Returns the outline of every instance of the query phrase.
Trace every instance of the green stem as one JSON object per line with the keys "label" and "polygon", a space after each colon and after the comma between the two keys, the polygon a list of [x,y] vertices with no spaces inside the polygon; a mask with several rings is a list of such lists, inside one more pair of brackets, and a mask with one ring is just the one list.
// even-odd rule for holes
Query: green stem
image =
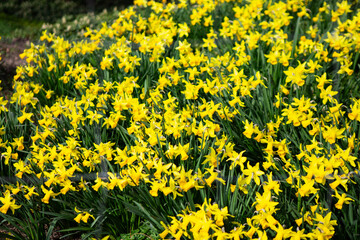
{"label": "green stem", "polygon": [[293,40],[292,52],[291,53],[291,58],[294,59],[294,55],[298,39],[299,34],[299,30],[301,21],[301,17],[300,16],[297,20],[295,32]]}

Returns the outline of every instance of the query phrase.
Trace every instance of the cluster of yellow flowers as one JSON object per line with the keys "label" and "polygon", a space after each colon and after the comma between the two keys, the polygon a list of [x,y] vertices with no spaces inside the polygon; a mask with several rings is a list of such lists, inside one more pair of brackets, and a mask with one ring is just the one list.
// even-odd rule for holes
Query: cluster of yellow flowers
{"label": "cluster of yellow flowers", "polygon": [[[22,194],[30,201],[39,198],[47,205],[56,197],[73,192],[97,191],[101,188],[113,191],[146,185],[151,197],[168,196],[175,200],[188,193],[201,192],[203,202],[194,209],[187,207],[180,213],[171,217],[171,222],[162,224],[165,230],[159,236],[163,238],[228,239],[254,238],[329,239],[334,235],[336,224],[330,206],[322,205],[321,188],[332,192],[337,210],[355,200],[346,191],[354,184],[352,178],[359,173],[358,149],[359,145],[357,129],[360,118],[360,99],[353,98],[344,103],[340,101],[340,81],[344,81],[354,73],[360,47],[360,11],[347,18],[351,6],[345,0],[337,4],[334,12],[325,1],[315,13],[307,9],[308,1],[252,1],[210,0],[182,0],[170,3],[142,0],[134,0],[135,6],[122,10],[114,23],[103,23],[99,30],[88,29],[81,41],[71,42],[44,31],[41,37],[42,45],[33,44],[21,56],[28,64],[17,68],[14,78],[15,91],[9,102],[0,97],[0,114],[9,114],[9,104],[17,110],[14,123],[31,132],[28,139],[18,136],[0,138],[1,162],[13,170],[18,180],[29,175],[44,181],[40,188],[20,181],[16,184],[4,184],[0,210],[3,214],[20,208],[15,199]],[[205,194],[205,189],[219,191],[221,185],[230,190],[221,194],[235,198],[239,196],[248,200],[238,203],[237,208],[246,203],[255,209],[242,223],[233,207],[223,205]],[[286,217],[278,215],[280,201],[285,188],[289,198],[298,199],[298,218],[293,222],[283,222]],[[260,147],[263,155],[258,163],[251,159],[251,152],[239,139]],[[94,217],[89,211],[74,208],[74,221],[85,222]],[[73,181],[74,177],[87,173],[97,174],[95,180]],[[335,67],[337,79],[329,79],[326,70],[332,63]],[[233,6],[220,20],[217,15],[223,6]],[[0,129],[0,136],[7,135],[5,123]],[[300,30],[302,22],[306,23],[304,32]],[[205,33],[197,40],[197,31]],[[331,27],[331,32],[323,32],[325,27]],[[110,139],[113,134],[123,139]],[[240,125],[241,132],[233,132]],[[104,170],[104,163],[112,170]]]}

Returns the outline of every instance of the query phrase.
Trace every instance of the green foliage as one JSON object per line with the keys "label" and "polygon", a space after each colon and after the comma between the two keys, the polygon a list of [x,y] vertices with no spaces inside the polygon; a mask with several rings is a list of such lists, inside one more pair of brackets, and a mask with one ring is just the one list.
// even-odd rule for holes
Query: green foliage
{"label": "green foliage", "polygon": [[[73,20],[67,17],[42,31],[39,44],[34,44],[22,54],[28,64],[18,67],[14,80],[15,91],[9,100],[0,99],[1,170],[3,192],[0,197],[4,234],[13,233],[15,239],[20,239],[18,232],[9,228],[9,224],[35,239],[49,238],[56,226],[64,236],[103,239],[135,239],[174,238],[199,239],[280,238],[327,238],[343,236],[353,239],[358,238],[359,204],[359,162],[360,106],[357,69],[360,32],[356,26],[360,21],[356,3],[348,6],[347,2],[323,1],[319,4],[306,1],[183,1],[167,3],[138,0],[135,6],[107,15],[81,16]],[[36,226],[26,228],[27,220],[32,220]]]}
{"label": "green foliage", "polygon": [[41,26],[42,23],[38,21],[29,20],[16,17],[15,16],[3,13],[0,13],[0,36],[2,37],[2,41],[7,40],[11,40],[17,38],[25,38],[36,39],[39,37],[39,33]]}
{"label": "green foliage", "polygon": [[97,29],[101,28],[101,24],[105,23],[105,22],[109,24],[113,22],[118,16],[119,12],[116,7],[110,10],[105,9],[101,12],[96,14],[92,12],[84,14],[69,15],[68,13],[52,23],[46,23],[42,25],[42,30],[47,30],[47,31],[56,35],[62,36],[68,39],[78,40],[82,38],[83,34],[89,29]]}
{"label": "green foliage", "polygon": [[90,0],[92,1],[84,0],[56,0],[52,1],[42,0],[29,0],[25,1],[21,0],[8,0],[0,3],[0,11],[13,16],[19,18],[42,21],[45,22],[51,22],[55,21],[65,15],[70,15],[83,14],[89,11],[93,11],[97,13],[107,8],[110,8],[116,6],[127,6],[132,3],[129,1],[117,0],[113,1],[105,0]]}

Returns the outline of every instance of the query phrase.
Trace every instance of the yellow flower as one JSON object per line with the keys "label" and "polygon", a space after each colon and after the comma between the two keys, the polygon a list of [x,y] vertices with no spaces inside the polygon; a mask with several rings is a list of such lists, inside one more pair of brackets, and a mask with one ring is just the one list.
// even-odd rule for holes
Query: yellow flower
{"label": "yellow flower", "polygon": [[206,172],[210,174],[210,176],[204,180],[208,186],[212,186],[211,185],[215,180],[217,180],[223,184],[225,184],[225,181],[222,179],[218,177],[218,173],[215,171],[214,170],[214,166],[210,167],[212,168],[206,168]]}
{"label": "yellow flower", "polygon": [[231,157],[226,161],[232,161],[232,163],[230,167],[230,171],[231,170],[235,167],[239,165],[242,170],[244,169],[244,165],[242,165],[246,162],[247,158],[242,155],[244,154],[246,150],[243,150],[243,151],[238,154],[238,153],[232,157]]}
{"label": "yellow flower", "polygon": [[343,13],[348,13],[352,12],[351,8],[351,4],[350,6],[347,1],[343,0],[345,1],[339,2],[341,3],[337,2],[336,4],[338,8],[337,11],[339,14],[340,15],[345,14]]}
{"label": "yellow flower", "polygon": [[189,80],[194,80],[196,75],[197,77],[200,73],[197,69],[196,67],[192,67],[194,68],[189,68],[184,71],[188,73],[189,73]]}
{"label": "yellow flower", "polygon": [[100,119],[104,116],[100,114],[99,115],[98,111],[94,111],[94,112],[90,110],[88,110],[87,112],[88,116],[87,114],[86,118],[90,119],[90,125],[92,125],[94,121],[97,123],[99,123],[99,119]]}
{"label": "yellow flower", "polygon": [[296,68],[290,67],[289,67],[287,71],[284,71],[287,77],[286,78],[286,83],[291,82],[291,84],[296,84],[299,86],[303,86],[305,82],[306,74],[305,76],[306,71],[305,66],[306,63],[302,63],[304,64],[299,64]]}
{"label": "yellow flower", "polygon": [[329,239],[334,235],[335,231],[334,226],[337,225],[337,221],[335,220],[331,220],[331,216],[332,212],[330,210],[325,217],[321,215],[318,213],[315,214],[315,218],[313,218],[313,220],[318,222],[316,228],[317,229],[323,234],[326,234],[326,238],[324,239]]}
{"label": "yellow flower", "polygon": [[9,164],[9,161],[13,154],[12,155],[12,150],[11,146],[7,146],[6,149],[6,151],[2,153],[1,154],[0,156],[2,157],[0,158],[5,157],[5,159],[4,164],[7,165]]}
{"label": "yellow flower", "polygon": [[311,36],[311,38],[315,38],[318,30],[317,27],[310,26],[309,28],[310,29],[305,32]]}
{"label": "yellow flower", "polygon": [[276,225],[279,227],[271,226],[269,227],[277,233],[277,234],[274,239],[275,240],[280,240],[288,238],[291,232],[291,228],[287,229],[284,229],[282,225],[278,222]]}
{"label": "yellow flower", "polygon": [[58,195],[61,193],[54,193],[51,188],[50,190],[46,189],[42,184],[41,187],[42,190],[45,194],[43,198],[42,197],[41,201],[47,204],[49,203],[50,197],[53,197]]}
{"label": "yellow flower", "polygon": [[24,144],[23,146],[24,141],[24,137],[23,136],[19,138],[14,138],[13,141],[15,142],[10,143],[13,147],[17,147],[17,151],[18,150],[20,151],[24,149]]}
{"label": "yellow flower", "polygon": [[244,175],[248,176],[247,177],[246,180],[248,185],[249,183],[250,185],[251,179],[255,179],[254,180],[257,185],[260,185],[260,180],[259,176],[263,175],[264,173],[263,171],[259,170],[259,163],[257,163],[253,168],[247,161],[247,168],[243,170]]}
{"label": "yellow flower", "polygon": [[305,184],[304,184],[299,188],[297,193],[296,194],[297,197],[299,193],[301,197],[308,196],[309,194],[313,194],[317,192],[319,190],[313,187],[313,186],[315,182],[313,179],[311,180],[310,181],[305,178]]}
{"label": "yellow flower", "polygon": [[26,195],[24,195],[27,200],[30,200],[30,197],[33,195],[38,195],[36,196],[40,195],[36,192],[34,192],[35,190],[35,186],[29,187],[25,185],[26,186],[24,186],[27,191],[28,191]]}
{"label": "yellow flower", "polygon": [[178,186],[176,186],[175,181],[171,176],[169,180],[167,180],[167,181],[169,185],[170,186],[166,186],[161,189],[160,189],[163,193],[166,196],[171,193],[173,194],[173,198],[176,199],[177,196],[184,196],[177,191],[181,189],[178,188]]}
{"label": "yellow flower", "polygon": [[55,92],[51,90],[47,90],[45,91],[46,95],[45,97],[48,99],[52,98],[51,97]]}
{"label": "yellow flower", "polygon": [[345,136],[341,134],[345,131],[345,128],[339,129],[335,126],[331,127],[332,126],[325,126],[326,130],[323,131],[323,136],[325,140],[331,144],[335,143],[336,139],[339,139],[345,137]]}
{"label": "yellow flower", "polygon": [[329,101],[332,102],[332,97],[338,93],[337,91],[332,91],[332,86],[328,86],[325,90],[323,89],[321,89],[320,98],[324,99],[322,100],[323,104],[326,104],[328,100]]}
{"label": "yellow flower", "polygon": [[[190,33],[190,28],[188,26],[186,22],[182,23],[179,23],[178,26],[178,31],[177,29],[180,38],[184,36],[188,37],[189,31]],[[186,42],[186,39],[185,40]]]}
{"label": "yellow flower", "polygon": [[268,191],[272,190],[278,195],[280,194],[278,193],[283,191],[281,190],[280,189],[280,185],[279,181],[274,181],[272,176],[272,172],[269,172],[271,173],[267,176],[268,178],[268,179],[265,183],[265,185],[263,185],[264,191]]}
{"label": "yellow flower", "polygon": [[149,189],[149,193],[154,197],[157,197],[158,195],[158,191],[163,189],[166,185],[166,181],[162,179],[161,180],[157,180],[151,181],[152,186],[151,189],[150,191]]}
{"label": "yellow flower", "polygon": [[33,114],[34,113],[26,113],[24,108],[21,112],[22,112],[22,116],[18,117],[18,121],[22,124],[23,124],[25,120],[28,120],[33,123],[33,120],[32,122],[31,118]]}
{"label": "yellow flower", "polygon": [[16,206],[15,201],[11,196],[11,194],[9,190],[6,190],[4,194],[4,197],[0,197],[0,200],[3,205],[0,209],[0,213],[1,212],[4,214],[6,214],[9,208],[11,210],[14,215],[15,208],[16,209],[17,209],[21,207],[21,205],[17,205]]}
{"label": "yellow flower", "polygon": [[96,184],[92,185],[92,188],[96,191],[98,191],[101,186],[107,187],[105,186],[109,185],[107,183],[102,181],[102,179],[97,176],[97,179],[95,181]]}
{"label": "yellow flower", "polygon": [[61,194],[65,195],[69,190],[73,191],[77,191],[76,190],[74,186],[72,186],[72,182],[68,179],[64,181],[61,185],[63,187],[60,191]]}
{"label": "yellow flower", "polygon": [[346,193],[342,193],[341,196],[336,189],[335,191],[335,195],[331,195],[334,196],[338,199],[338,201],[335,205],[336,208],[341,209],[342,209],[343,204],[346,203],[344,204],[349,204],[351,200],[352,201],[355,201],[351,198],[347,197]]}
{"label": "yellow flower", "polygon": [[31,173],[31,171],[29,167],[29,165],[25,165],[24,161],[20,160],[17,160],[19,161],[15,163],[12,165],[16,168],[17,172],[15,175],[16,176],[19,178],[22,178],[23,173]]}
{"label": "yellow flower", "polygon": [[215,38],[203,38],[203,43],[202,47],[206,48],[210,51],[212,51],[213,48],[217,48],[217,45],[215,43]]}
{"label": "yellow flower", "polygon": [[245,121],[246,122],[243,122],[245,130],[243,133],[247,138],[251,138],[253,133],[254,133],[255,129],[254,130],[254,125],[251,121],[250,124],[247,118]]}
{"label": "yellow flower", "polygon": [[185,83],[186,89],[186,90],[181,92],[185,95],[186,100],[187,99],[192,100],[196,100],[198,98],[198,94],[199,90],[201,87],[201,86],[194,85],[188,82]]}
{"label": "yellow flower", "polygon": [[296,110],[296,108],[292,108],[292,106],[289,106],[288,109],[283,109],[282,117],[283,116],[287,116],[288,120],[286,123],[286,124],[293,123],[294,126],[296,127],[301,125],[301,120],[300,120],[303,114],[299,111]]}
{"label": "yellow flower", "polygon": [[[4,98],[2,97],[0,97],[0,114],[2,111],[6,112],[8,111],[7,107],[6,107],[8,103],[8,100],[4,100]],[[0,83],[1,85],[1,81],[0,79]],[[1,92],[1,87],[0,90]]]}
{"label": "yellow flower", "polygon": [[90,214],[91,213],[84,211],[82,211],[78,210],[75,206],[75,212],[78,213],[76,217],[75,216],[74,220],[79,223],[82,221],[86,223],[88,222],[89,217],[93,218],[95,220],[94,216]]}
{"label": "yellow flower", "polygon": [[352,120],[360,121],[360,101],[355,99],[354,100],[354,105],[353,103],[350,107],[351,109],[351,113],[348,114],[348,117]]}
{"label": "yellow flower", "polygon": [[274,211],[276,205],[278,205],[278,202],[276,202],[272,201],[271,191],[264,191],[261,195],[258,191],[256,194],[256,199],[253,205],[255,205],[256,211],[265,210],[263,211],[269,212]]}

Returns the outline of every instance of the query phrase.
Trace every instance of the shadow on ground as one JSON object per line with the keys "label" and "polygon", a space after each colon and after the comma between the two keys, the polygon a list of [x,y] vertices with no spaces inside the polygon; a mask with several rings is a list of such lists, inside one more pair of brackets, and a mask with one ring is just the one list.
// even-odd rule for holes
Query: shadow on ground
{"label": "shadow on ground", "polygon": [[13,76],[15,75],[17,66],[26,64],[25,60],[20,58],[19,54],[23,53],[24,49],[28,48],[30,44],[27,39],[15,39],[11,41],[5,40],[0,40],[0,51],[2,59],[0,63],[0,71],[1,89],[0,96],[5,96],[6,98],[11,94],[12,90],[12,84]]}

